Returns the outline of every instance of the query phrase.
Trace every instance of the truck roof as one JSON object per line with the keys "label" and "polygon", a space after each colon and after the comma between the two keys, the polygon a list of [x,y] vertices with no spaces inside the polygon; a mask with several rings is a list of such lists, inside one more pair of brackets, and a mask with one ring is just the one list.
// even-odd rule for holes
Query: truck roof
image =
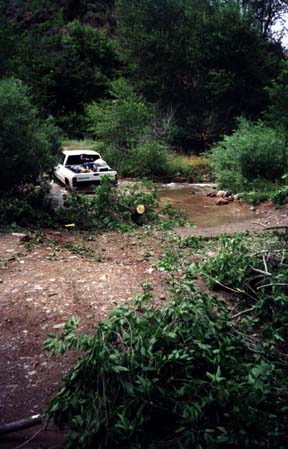
{"label": "truck roof", "polygon": [[100,154],[93,150],[84,149],[82,150],[64,150],[62,151],[65,156],[75,155],[75,156],[83,154],[89,155],[93,155],[101,157],[100,156]]}

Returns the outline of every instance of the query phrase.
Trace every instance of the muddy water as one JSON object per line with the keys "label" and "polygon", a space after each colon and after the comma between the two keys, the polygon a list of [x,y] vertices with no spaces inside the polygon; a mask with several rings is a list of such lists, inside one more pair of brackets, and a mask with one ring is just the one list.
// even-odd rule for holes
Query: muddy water
{"label": "muddy water", "polygon": [[[216,206],[214,198],[207,197],[207,192],[212,188],[211,184],[186,184],[173,183],[169,184],[158,184],[158,190],[162,204],[168,201],[174,206],[178,208],[182,208],[186,210],[189,218],[197,227],[217,226],[244,221],[248,219],[255,219],[255,213],[249,211],[249,207],[238,202],[229,203],[228,205]],[[56,183],[51,183],[51,196],[53,207],[59,207],[63,206],[63,197],[67,193],[63,187]],[[129,187],[131,182],[122,180],[119,187]]]}
{"label": "muddy water", "polygon": [[161,202],[170,201],[174,207],[186,209],[189,218],[197,227],[218,226],[231,223],[235,223],[255,218],[254,213],[250,211],[248,206],[235,201],[225,205],[217,206],[215,198],[207,197],[207,192],[210,191],[212,186],[208,184],[204,185],[205,184],[180,184],[170,183],[172,184],[160,185],[159,188],[159,195],[161,198]]}

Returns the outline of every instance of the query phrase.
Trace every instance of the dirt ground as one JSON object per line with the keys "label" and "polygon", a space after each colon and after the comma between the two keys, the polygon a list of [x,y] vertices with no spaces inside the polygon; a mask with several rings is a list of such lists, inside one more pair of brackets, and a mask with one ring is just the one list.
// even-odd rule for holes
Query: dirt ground
{"label": "dirt ground", "polygon": [[[155,264],[164,250],[162,246],[165,236],[159,232],[145,236],[141,228],[132,233],[122,234],[111,232],[100,235],[88,233],[75,233],[70,230],[56,231],[46,230],[43,234],[42,242],[34,233],[31,240],[25,242],[20,234],[11,232],[0,235],[0,425],[36,414],[45,412],[49,400],[57,390],[62,378],[75,361],[70,354],[53,358],[43,350],[43,343],[47,337],[47,332],[59,332],[67,320],[72,316],[80,317],[81,331],[90,331],[96,322],[106,317],[116,304],[130,303],[141,291],[141,282],[148,281],[152,283],[154,295],[153,301],[156,306],[160,306],[169,300],[169,290],[165,273],[158,271]],[[276,210],[268,204],[264,204],[255,211],[255,217],[240,223],[215,227],[195,228],[182,227],[175,230],[178,235],[213,235],[225,232],[237,232],[245,230],[259,231],[265,227],[288,224],[288,207]],[[34,428],[0,437],[3,449],[24,447],[28,449],[59,448],[63,442],[63,435],[51,427],[43,432],[40,426]]]}

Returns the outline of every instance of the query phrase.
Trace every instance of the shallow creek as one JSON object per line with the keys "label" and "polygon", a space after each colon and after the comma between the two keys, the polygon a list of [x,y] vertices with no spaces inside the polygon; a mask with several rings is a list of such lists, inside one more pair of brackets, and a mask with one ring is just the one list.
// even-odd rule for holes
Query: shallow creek
{"label": "shallow creek", "polygon": [[232,202],[226,205],[216,205],[216,198],[207,197],[207,193],[214,187],[210,184],[184,184],[172,183],[159,185],[159,195],[162,202],[169,201],[174,206],[178,208],[182,208],[187,211],[189,219],[198,227],[213,227],[231,223],[235,223],[255,218],[253,213],[246,204],[242,204],[238,201]]}

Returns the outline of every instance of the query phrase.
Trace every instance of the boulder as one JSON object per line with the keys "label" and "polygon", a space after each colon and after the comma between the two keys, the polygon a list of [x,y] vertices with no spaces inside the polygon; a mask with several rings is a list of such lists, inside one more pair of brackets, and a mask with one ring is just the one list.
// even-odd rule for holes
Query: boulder
{"label": "boulder", "polygon": [[217,193],[217,191],[215,190],[211,190],[213,191],[209,191],[206,195],[206,196],[211,197],[216,197]]}
{"label": "boulder", "polygon": [[243,199],[243,195],[240,193],[238,193],[234,195],[234,199],[236,200],[240,200],[242,197]]}
{"label": "boulder", "polygon": [[216,205],[225,205],[229,204],[229,202],[227,198],[221,198],[221,197],[216,200]]}

